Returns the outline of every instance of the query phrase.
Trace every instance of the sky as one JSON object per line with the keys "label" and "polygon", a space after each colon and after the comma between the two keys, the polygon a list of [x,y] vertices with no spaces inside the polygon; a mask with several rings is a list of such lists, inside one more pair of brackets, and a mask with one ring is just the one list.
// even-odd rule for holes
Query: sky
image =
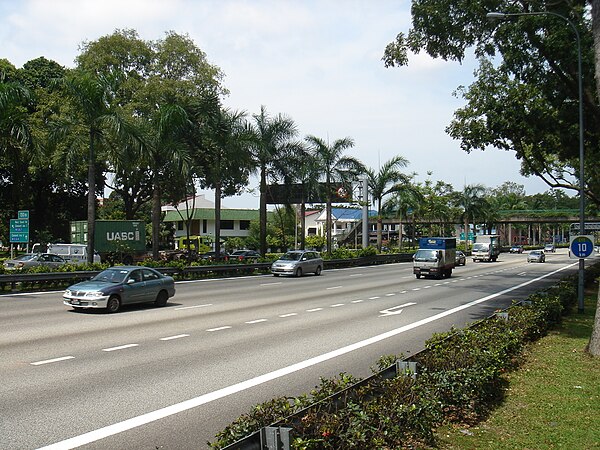
{"label": "sky", "polygon": [[[460,149],[460,143],[444,133],[456,110],[465,104],[452,93],[460,86],[468,86],[474,81],[475,59],[469,58],[461,63],[433,59],[422,53],[409,56],[409,66],[386,69],[381,59],[386,45],[400,32],[407,32],[410,27],[410,0],[160,0],[0,0],[0,56],[18,67],[41,56],[72,68],[81,43],[111,34],[117,29],[135,29],[143,40],[161,40],[167,31],[187,34],[206,55],[210,63],[219,66],[225,74],[224,85],[231,92],[222,102],[230,108],[256,115],[263,104],[270,115],[283,114],[295,120],[300,136],[313,135],[330,142],[350,136],[356,144],[345,153],[357,158],[374,170],[398,154],[410,161],[404,172],[417,174],[416,181],[439,180],[452,184],[455,190],[478,183],[493,189],[508,180],[523,185],[528,195],[548,191],[548,186],[536,177],[525,178],[519,174],[520,164],[514,153],[494,149],[468,154]],[[249,186],[250,192],[223,200],[224,207],[232,208],[258,208],[257,182],[254,178]]]}

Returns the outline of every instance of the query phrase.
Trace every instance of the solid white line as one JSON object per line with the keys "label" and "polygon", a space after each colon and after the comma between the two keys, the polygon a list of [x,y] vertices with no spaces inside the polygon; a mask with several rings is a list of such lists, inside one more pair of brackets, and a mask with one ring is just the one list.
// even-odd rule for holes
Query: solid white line
{"label": "solid white line", "polygon": [[161,338],[159,340],[163,341],[167,341],[175,339],[177,339],[185,337],[189,337],[191,335],[187,334],[182,334],[178,335]]}
{"label": "solid white line", "polygon": [[37,450],[67,450],[91,443],[120,433],[220,399],[265,383],[365,347],[435,321],[460,311],[513,291],[557,273],[576,264],[572,264],[562,268],[491,295],[484,297],[424,319],[387,332],[288,366],[224,388],[169,406],[68,439],[56,443]]}
{"label": "solid white line", "polygon": [[125,345],[119,346],[110,348],[102,349],[102,351],[109,352],[118,350],[125,349],[133,347],[139,346],[139,344],[127,344]]}
{"label": "solid white line", "polygon": [[174,309],[176,310],[183,310],[196,308],[200,308],[205,307],[212,306],[212,304],[204,304],[200,305],[190,306],[184,307],[180,307]]}
{"label": "solid white line", "polygon": [[74,359],[74,356],[66,356],[64,357],[60,357],[52,359],[30,363],[30,364],[35,366],[40,365],[63,361],[65,360]]}
{"label": "solid white line", "polygon": [[258,319],[254,320],[245,322],[247,324],[253,324],[258,323],[265,322],[268,320],[266,319]]}
{"label": "solid white line", "polygon": [[315,308],[306,310],[306,312],[314,312],[323,310],[323,308],[322,308],[318,307],[320,308]]}
{"label": "solid white line", "polygon": [[219,331],[232,328],[231,326],[223,326],[221,327],[214,328],[210,329],[205,330],[208,332],[210,332]]}
{"label": "solid white line", "polygon": [[279,315],[280,318],[284,318],[299,315],[296,313],[289,313],[287,314]]}

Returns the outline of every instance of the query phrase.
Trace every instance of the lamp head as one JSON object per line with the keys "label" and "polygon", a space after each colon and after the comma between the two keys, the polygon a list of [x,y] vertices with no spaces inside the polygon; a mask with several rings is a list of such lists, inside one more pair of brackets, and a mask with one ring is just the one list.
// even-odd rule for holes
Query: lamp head
{"label": "lamp head", "polygon": [[508,14],[500,12],[490,12],[486,14],[487,19],[491,21],[498,20],[505,20],[508,16]]}

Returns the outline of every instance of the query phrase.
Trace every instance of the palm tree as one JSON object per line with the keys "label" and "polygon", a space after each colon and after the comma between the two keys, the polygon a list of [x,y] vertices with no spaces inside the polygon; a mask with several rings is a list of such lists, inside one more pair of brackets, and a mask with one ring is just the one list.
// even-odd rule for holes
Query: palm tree
{"label": "palm tree", "polygon": [[[327,253],[331,255],[332,245],[332,238],[331,234],[332,222],[331,214],[333,190],[333,183],[340,182],[345,184],[356,177],[359,173],[365,173],[364,165],[357,159],[343,154],[346,149],[353,147],[354,141],[348,137],[336,140],[330,145],[321,139],[315,136],[309,135],[305,139],[315,159],[315,168],[320,177],[324,179],[326,192],[326,221]],[[363,230],[363,232],[368,232],[368,230]]]}
{"label": "palm tree", "polygon": [[[108,135],[119,135],[121,139],[125,139],[125,135],[129,130],[113,101],[119,80],[118,74],[105,75],[101,74],[93,74],[81,71],[73,71],[70,75],[57,81],[58,85],[63,88],[66,96],[72,103],[74,110],[67,121],[54,128],[52,135],[53,140],[65,139],[68,135],[72,136],[78,133],[78,128],[83,126],[87,135],[87,182],[88,186],[87,215],[88,238],[87,243],[87,263],[93,263],[95,241],[94,237],[96,212],[96,192],[104,186],[96,186],[96,169],[98,148],[104,143]],[[73,161],[73,154],[78,152],[79,139],[73,138],[67,148],[67,153],[72,156],[66,159]]]}
{"label": "palm tree", "polygon": [[277,175],[288,170],[281,164],[283,158],[290,148],[290,141],[298,133],[293,120],[281,114],[271,118],[267,113],[265,107],[261,106],[261,113],[253,115],[254,123],[249,127],[253,137],[253,155],[255,170],[259,172],[260,182],[260,209],[259,214],[260,226],[260,253],[264,256],[267,251],[267,180],[276,179]]}
{"label": "palm tree", "polygon": [[484,186],[480,184],[473,185],[468,185],[464,186],[463,191],[456,193],[455,204],[462,209],[462,218],[465,228],[465,249],[468,250],[469,219],[473,219],[472,223],[475,225],[475,217],[478,215],[483,215],[485,206],[485,200],[484,196],[486,191]]}
{"label": "palm tree", "polygon": [[383,220],[382,209],[382,201],[385,196],[401,189],[402,185],[408,182],[408,177],[398,170],[407,166],[409,160],[399,155],[387,161],[376,174],[371,168],[366,170],[371,195],[377,205],[378,216],[377,217],[377,248],[381,251],[382,241],[382,224]]}
{"label": "palm tree", "polygon": [[422,191],[418,185],[412,184],[410,181],[399,186],[382,206],[382,212],[387,215],[394,216],[399,219],[399,248],[402,249],[403,243],[403,219],[409,220],[408,219],[409,212],[414,212],[423,201],[424,197]]}

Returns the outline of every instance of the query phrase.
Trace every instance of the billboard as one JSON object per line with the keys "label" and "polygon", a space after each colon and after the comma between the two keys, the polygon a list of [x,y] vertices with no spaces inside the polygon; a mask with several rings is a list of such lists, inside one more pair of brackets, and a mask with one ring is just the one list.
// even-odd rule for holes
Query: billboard
{"label": "billboard", "polygon": [[[305,185],[298,183],[279,185],[267,185],[267,204],[291,204],[312,203],[325,203],[327,200],[326,189],[326,183],[319,183],[317,189],[309,190]],[[331,184],[331,199],[333,203],[353,203],[351,184],[339,183]]]}

